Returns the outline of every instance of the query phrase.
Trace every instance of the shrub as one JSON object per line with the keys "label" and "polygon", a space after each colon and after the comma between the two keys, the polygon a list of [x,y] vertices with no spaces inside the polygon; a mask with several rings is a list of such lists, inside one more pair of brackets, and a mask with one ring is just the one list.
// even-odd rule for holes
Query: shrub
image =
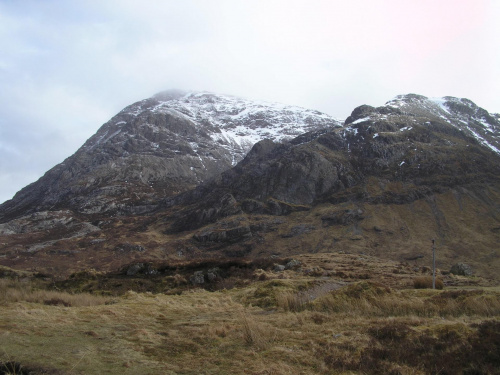
{"label": "shrub", "polygon": [[373,281],[362,281],[360,282],[354,283],[347,286],[346,288],[339,290],[339,292],[345,294],[347,297],[359,299],[364,298],[377,298],[391,293],[391,289],[384,284]]}
{"label": "shrub", "polygon": [[186,278],[179,274],[175,274],[173,277],[173,281],[176,286],[187,285],[188,283],[186,279]]}
{"label": "shrub", "polygon": [[368,330],[369,334],[380,341],[400,341],[408,336],[411,331],[407,324],[400,322],[393,322],[395,323],[380,326],[372,327]]}
{"label": "shrub", "polygon": [[[415,278],[413,284],[415,289],[431,289],[432,287],[433,282],[432,281],[432,277],[426,276],[424,277],[419,277]],[[443,289],[444,285],[442,279],[436,277],[435,284],[436,289]]]}
{"label": "shrub", "polygon": [[259,281],[264,281],[268,280],[268,278],[266,274],[264,273],[263,273],[259,275],[258,278]]}
{"label": "shrub", "polygon": [[61,298],[55,297],[51,298],[43,301],[45,305],[60,306],[70,307],[71,305],[71,303]]}

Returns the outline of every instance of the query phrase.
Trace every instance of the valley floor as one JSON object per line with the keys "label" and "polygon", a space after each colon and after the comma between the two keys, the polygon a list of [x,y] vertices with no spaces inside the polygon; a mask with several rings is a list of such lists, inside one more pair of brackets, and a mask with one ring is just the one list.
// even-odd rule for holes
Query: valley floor
{"label": "valley floor", "polygon": [[0,279],[0,374],[309,374],[500,374],[500,291],[499,287],[469,286],[445,286],[444,290],[414,289],[407,281],[420,275],[415,274],[389,283],[367,274],[363,279],[349,279],[291,270],[280,272],[258,270],[256,277],[233,288],[213,292],[187,285],[173,294],[129,291],[116,297],[36,288],[33,280],[21,277]]}

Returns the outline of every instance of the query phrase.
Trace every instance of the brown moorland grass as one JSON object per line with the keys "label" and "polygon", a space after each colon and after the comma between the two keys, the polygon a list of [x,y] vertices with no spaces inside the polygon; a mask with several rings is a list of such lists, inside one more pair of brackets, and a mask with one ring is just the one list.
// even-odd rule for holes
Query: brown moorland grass
{"label": "brown moorland grass", "polygon": [[0,279],[0,304],[4,304],[24,301],[29,302],[48,305],[77,306],[91,306],[104,304],[111,300],[110,298],[86,293],[71,294],[67,292],[41,289],[29,281],[21,281],[6,279]]}
{"label": "brown moorland grass", "polygon": [[128,292],[113,299],[95,296],[95,303],[45,304],[53,297],[71,303],[70,294],[43,294],[44,290],[34,290],[27,282],[2,280],[3,302],[0,306],[0,363],[17,363],[29,368],[50,369],[66,374],[357,374],[453,374],[467,373],[497,374],[500,367],[500,295],[498,290],[477,288],[445,290],[413,289],[398,289],[370,280],[350,282],[335,289],[320,287],[344,281],[330,278],[306,276],[299,273],[287,273],[288,279],[257,280],[243,287],[212,292],[202,289],[186,289],[179,295]]}

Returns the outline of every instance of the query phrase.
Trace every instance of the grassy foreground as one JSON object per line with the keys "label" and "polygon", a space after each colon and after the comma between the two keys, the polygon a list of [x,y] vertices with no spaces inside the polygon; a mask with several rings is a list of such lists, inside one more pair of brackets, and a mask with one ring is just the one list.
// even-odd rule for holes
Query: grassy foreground
{"label": "grassy foreground", "polygon": [[253,281],[229,290],[209,291],[188,286],[179,294],[127,292],[119,296],[105,296],[40,289],[28,279],[0,278],[0,374],[500,374],[500,291],[496,288],[447,288],[443,290],[413,289],[407,285],[399,288],[371,280],[341,280],[334,277],[312,276],[296,271],[274,273],[261,271]]}

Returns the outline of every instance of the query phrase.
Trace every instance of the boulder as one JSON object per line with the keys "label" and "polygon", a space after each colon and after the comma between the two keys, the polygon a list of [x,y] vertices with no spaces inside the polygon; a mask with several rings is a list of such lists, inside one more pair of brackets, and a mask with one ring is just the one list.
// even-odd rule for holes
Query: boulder
{"label": "boulder", "polygon": [[210,269],[207,271],[207,275],[208,281],[212,282],[212,281],[216,280],[220,273],[220,269],[217,267]]}
{"label": "boulder", "polygon": [[200,284],[204,284],[205,282],[203,271],[197,271],[192,275],[190,277],[190,282],[194,285]]}
{"label": "boulder", "polygon": [[298,268],[302,264],[299,260],[293,259],[292,259],[285,265],[285,269],[294,269]]}
{"label": "boulder", "polygon": [[286,267],[284,266],[286,265],[277,265],[274,267],[274,271],[276,272],[280,272],[284,271]]}
{"label": "boulder", "polygon": [[126,275],[129,276],[133,276],[140,272],[144,267],[144,263],[136,263],[129,266],[126,271]]}
{"label": "boulder", "polygon": [[467,264],[463,263],[458,263],[454,265],[453,265],[450,270],[450,273],[457,275],[466,276],[471,276],[473,273],[471,266]]}

